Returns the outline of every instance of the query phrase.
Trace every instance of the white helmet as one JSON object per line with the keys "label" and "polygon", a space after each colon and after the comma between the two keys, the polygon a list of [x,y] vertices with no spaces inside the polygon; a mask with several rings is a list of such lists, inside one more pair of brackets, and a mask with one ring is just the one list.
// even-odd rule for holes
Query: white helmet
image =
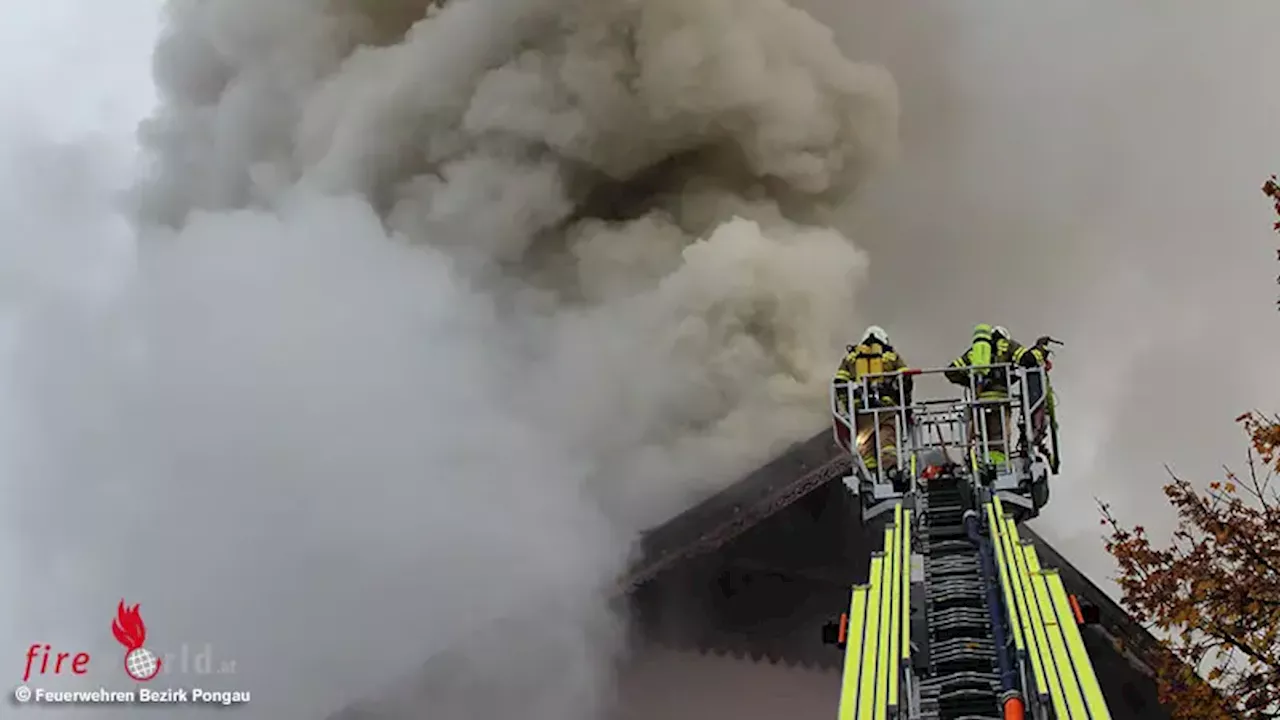
{"label": "white helmet", "polygon": [[1011,339],[1009,332],[1004,326],[997,325],[992,328],[993,336],[998,336],[1003,338],[1007,340]]}
{"label": "white helmet", "polygon": [[867,327],[859,343],[864,344],[869,340],[874,338],[884,345],[890,345],[889,337],[884,329],[875,325]]}

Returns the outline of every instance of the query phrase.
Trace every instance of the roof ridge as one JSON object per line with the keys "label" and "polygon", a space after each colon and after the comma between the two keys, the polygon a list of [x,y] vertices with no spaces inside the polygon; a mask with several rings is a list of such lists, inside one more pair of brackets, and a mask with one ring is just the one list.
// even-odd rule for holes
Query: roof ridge
{"label": "roof ridge", "polygon": [[814,490],[835,479],[845,477],[851,470],[851,462],[832,441],[830,433],[824,431],[806,440],[797,442],[775,458],[717,493],[641,535],[639,558],[618,580],[614,588],[615,595],[629,592],[649,581],[671,567],[689,558],[714,551],[746,531],[790,506]]}

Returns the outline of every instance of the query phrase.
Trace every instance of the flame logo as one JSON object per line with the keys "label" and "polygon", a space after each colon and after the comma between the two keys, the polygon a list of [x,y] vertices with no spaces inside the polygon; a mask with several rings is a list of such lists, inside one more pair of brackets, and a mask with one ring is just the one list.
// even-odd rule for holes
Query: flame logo
{"label": "flame logo", "polygon": [[140,615],[138,604],[128,607],[122,599],[118,607],[117,615],[112,624],[113,635],[126,649],[124,660],[124,668],[127,675],[135,681],[146,682],[155,677],[159,672],[162,662],[154,653],[144,647],[146,636],[146,627]]}
{"label": "flame logo", "polygon": [[143,647],[146,639],[146,628],[139,611],[140,606],[136,604],[131,607],[127,607],[123,598],[118,607],[117,617],[112,624],[113,636],[129,651]]}

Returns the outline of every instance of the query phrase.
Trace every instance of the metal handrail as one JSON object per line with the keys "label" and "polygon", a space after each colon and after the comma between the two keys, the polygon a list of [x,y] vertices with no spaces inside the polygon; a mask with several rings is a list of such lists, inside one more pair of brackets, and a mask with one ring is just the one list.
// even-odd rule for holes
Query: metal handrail
{"label": "metal handrail", "polygon": [[[838,440],[841,425],[848,434],[850,451],[861,476],[883,484],[885,469],[879,462],[883,416],[892,412],[898,447],[895,469],[914,483],[918,476],[915,460],[922,451],[958,447],[968,450],[975,467],[979,458],[990,464],[994,451],[1003,454],[1004,460],[996,465],[1007,467],[1015,455],[1011,427],[1017,427],[1028,457],[1037,449],[1057,456],[1056,438],[1045,436],[1045,428],[1032,428],[1034,415],[1048,407],[1050,390],[1047,374],[1042,367],[1023,367],[1003,363],[979,366],[914,369],[865,375],[851,381],[833,381],[830,396],[830,409],[837,425],[835,431]],[[897,403],[892,405],[880,404],[885,384],[908,377],[947,375],[964,372],[968,380],[959,397],[907,401],[905,382],[893,382]],[[875,472],[870,472],[857,450],[858,438],[857,419],[869,415],[877,462]],[[979,375],[991,376],[992,371],[1003,373],[1002,396],[983,398]],[[993,413],[1001,425],[1000,441],[995,441],[988,423]],[[1039,397],[1030,398],[1031,381],[1038,378]],[[926,428],[937,433],[937,440],[923,437]],[[952,431],[953,439],[949,441],[942,437],[944,427]],[[842,393],[850,407],[846,410],[840,403]],[[1001,407],[1007,408],[1006,412],[990,412]],[[1047,440],[1053,447],[1043,447]]]}

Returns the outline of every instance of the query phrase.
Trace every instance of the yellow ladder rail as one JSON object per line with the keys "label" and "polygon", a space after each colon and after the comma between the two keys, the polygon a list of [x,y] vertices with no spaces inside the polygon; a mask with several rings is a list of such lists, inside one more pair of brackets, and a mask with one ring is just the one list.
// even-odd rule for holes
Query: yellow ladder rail
{"label": "yellow ladder rail", "polygon": [[1066,646],[1088,713],[1089,720],[1111,720],[1111,715],[1103,697],[1096,673],[1085,649],[1078,624],[1060,576],[1057,569],[1045,569],[1041,571],[1046,581],[1051,602],[1056,613]]}
{"label": "yellow ladder rail", "polygon": [[890,720],[898,717],[901,693],[901,674],[910,656],[909,613],[910,552],[909,514],[900,503],[894,508],[894,521],[884,530],[884,549],[872,555],[868,584],[853,586],[848,617],[841,620],[841,636],[845,644],[845,651],[838,719],[843,720]]}
{"label": "yellow ladder rail", "polygon": [[1057,720],[1111,720],[1096,674],[1084,646],[1078,623],[1058,571],[1042,567],[1033,544],[1020,538],[1013,517],[1005,514],[998,498],[985,507],[994,545],[998,551],[1001,580],[1018,650],[1024,650],[1032,668],[1036,692],[1040,699],[1050,705]]}
{"label": "yellow ladder rail", "polygon": [[1026,578],[1025,564],[1020,550],[1021,546],[1014,520],[1005,514],[1000,500],[996,498],[993,504],[996,521],[991,525],[999,530],[998,550],[1003,558],[1006,571],[1002,569],[1002,583],[1010,590],[1014,600],[1010,607],[1011,624],[1020,628],[1020,632],[1015,634],[1015,638],[1021,635],[1027,657],[1031,666],[1036,695],[1048,700],[1048,687],[1043,657],[1030,606],[1030,593]]}

